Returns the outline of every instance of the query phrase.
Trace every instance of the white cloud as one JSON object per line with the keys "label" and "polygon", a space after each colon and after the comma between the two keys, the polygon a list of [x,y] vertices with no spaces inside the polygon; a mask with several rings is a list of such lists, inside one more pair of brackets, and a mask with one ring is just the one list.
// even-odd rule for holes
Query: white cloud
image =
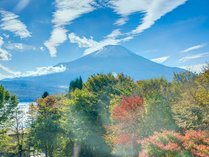
{"label": "white cloud", "polygon": [[69,34],[69,41],[72,43],[77,43],[79,47],[86,48],[84,52],[84,55],[87,55],[101,49],[106,46],[111,45],[117,45],[122,42],[125,42],[132,39],[133,37],[134,36],[129,36],[121,38],[119,38],[117,37],[124,35],[119,31],[121,30],[118,29],[114,30],[102,40],[100,41],[96,41],[92,39],[94,38],[87,39],[89,38],[84,37],[80,37],[78,36],[74,33]]}
{"label": "white cloud", "polygon": [[186,49],[181,51],[181,52],[185,53],[196,50],[203,48],[207,45],[205,44],[198,44],[200,45],[195,45]]}
{"label": "white cloud", "polygon": [[34,51],[38,50],[35,46],[21,43],[9,43],[5,45],[5,48],[9,50],[24,51]]}
{"label": "white cloud", "polygon": [[124,0],[113,0],[109,2],[111,3],[113,10],[114,8],[115,12],[119,14],[119,15],[128,16],[131,14],[136,13],[134,12],[139,12],[144,11],[149,7],[150,3],[152,3],[153,0],[150,1],[146,0],[128,0],[130,1]]}
{"label": "white cloud", "polygon": [[39,76],[49,74],[56,73],[60,73],[65,71],[66,69],[67,68],[62,65],[58,66],[54,66],[42,67],[37,67],[35,71],[27,71],[23,73],[22,73],[17,77],[22,77],[35,76]]}
{"label": "white cloud", "polygon": [[138,1],[140,0],[112,0],[110,3],[112,4],[112,8],[116,11],[115,12],[123,17],[127,17],[132,14],[135,13],[143,13],[144,15],[143,19],[142,20],[137,28],[132,31],[131,34],[137,34],[141,33],[145,30],[149,28],[158,20],[163,16],[170,12],[179,6],[185,3],[187,0],[142,0]]}
{"label": "white cloud", "polygon": [[[110,7],[112,7],[117,14],[121,15],[121,18],[117,20],[115,24],[120,26],[126,23],[128,19],[128,16],[134,13],[142,13],[145,15],[144,16],[140,22],[140,24],[133,30],[132,30],[128,33],[123,33],[118,29],[116,29],[110,34],[105,37],[104,40],[98,42],[92,46],[85,50],[85,54],[88,54],[100,49],[109,44],[110,45],[116,45],[122,42],[125,42],[130,40],[134,38],[134,36],[140,33],[149,28],[158,20],[163,16],[170,12],[179,6],[185,3],[188,0],[172,0],[174,1],[166,0],[136,0],[128,0],[130,1],[124,0],[113,0],[108,3],[110,3]],[[169,58],[159,58],[155,61],[163,62],[163,60],[167,60]]]}
{"label": "white cloud", "polygon": [[[163,16],[170,12],[179,6],[185,3],[188,0],[172,0],[174,1],[166,0],[128,0],[130,1],[124,0],[114,0],[108,1],[104,3],[101,1],[87,0],[83,1],[71,0],[56,0],[55,7],[56,5],[56,10],[54,13],[52,22],[54,25],[54,29],[49,40],[45,42],[45,45],[48,49],[51,55],[51,56],[55,57],[57,52],[56,47],[57,47],[66,41],[66,33],[69,32],[65,30],[65,26],[71,24],[75,19],[79,17],[83,14],[88,13],[98,8],[100,5],[104,7],[111,7],[117,14],[121,16],[115,23],[115,25],[119,26],[123,25],[127,22],[130,15],[134,13],[141,13],[145,15],[140,22],[139,18],[139,25],[133,30],[127,33],[123,33],[117,28],[111,33],[105,37],[100,41],[96,41],[92,39],[94,38],[78,37],[75,33],[70,33],[68,37],[72,43],[77,43],[79,47],[87,48],[84,54],[87,54],[104,47],[108,44],[112,45],[117,44],[131,40],[136,35],[151,27],[158,20]],[[63,32],[60,33],[55,33],[59,30]]]}
{"label": "white cloud", "polygon": [[115,23],[115,25],[121,26],[127,23],[128,19],[127,17],[121,17],[123,18],[119,18]]}
{"label": "white cloud", "polygon": [[66,36],[67,30],[61,27],[58,27],[56,28],[52,31],[50,39],[43,44],[47,47],[47,48],[49,51],[51,57],[56,57],[56,53],[57,53],[56,47],[63,43],[67,40],[67,34]]}
{"label": "white cloud", "polygon": [[3,30],[9,31],[15,34],[15,35],[21,37],[19,38],[24,38],[31,37],[31,34],[27,29],[26,25],[19,20],[19,16],[11,12],[6,11],[4,10],[0,10],[1,20],[0,28]]}
{"label": "white cloud", "polygon": [[65,26],[69,24],[74,20],[79,17],[83,14],[93,11],[94,9],[92,5],[94,1],[92,0],[79,1],[77,0],[56,0],[56,9],[57,9],[55,13],[54,12],[54,17],[52,21],[55,25],[55,27]]}
{"label": "white cloud", "polygon": [[31,0],[20,0],[17,5],[16,4],[15,10],[20,11],[27,7],[29,4]]}
{"label": "white cloud", "polygon": [[110,35],[110,37],[107,36],[105,39],[98,42],[94,40],[91,38],[89,39],[85,37],[82,37],[82,38],[78,36],[74,33],[70,33],[72,34],[69,34],[69,41],[72,43],[77,43],[79,46],[80,47],[86,48],[85,52],[84,50],[84,55],[86,55],[101,49],[106,46],[109,45],[116,45],[120,42],[122,41],[119,40],[114,38],[115,35],[119,33],[110,33],[112,34],[116,34],[114,35]]}
{"label": "white cloud", "polygon": [[74,33],[70,33],[68,36],[69,39],[71,43],[77,43],[80,48],[87,48],[95,46],[97,43],[97,42],[93,40],[93,38],[88,39],[85,37],[83,37],[81,38]]}
{"label": "white cloud", "polygon": [[67,31],[64,27],[67,25],[71,24],[73,20],[80,17],[81,15],[92,11],[95,9],[92,5],[94,2],[94,0],[87,0],[83,1],[73,0],[56,0],[55,4],[56,8],[56,10],[54,13],[52,22],[54,25],[53,31],[52,31],[50,39],[43,44],[48,48],[48,49],[52,57],[55,57],[57,52],[56,47],[63,43],[67,40],[67,34],[66,36]]}
{"label": "white cloud", "polygon": [[113,30],[111,34],[110,32],[110,34],[106,36],[106,38],[110,38],[114,39],[123,34],[121,32],[119,29],[115,29],[117,30]]}
{"label": "white cloud", "polygon": [[191,55],[183,57],[180,59],[179,58],[179,62],[187,62],[187,61],[196,59],[206,57],[204,56],[208,56],[209,53],[203,53],[199,54]]}
{"label": "white cloud", "polygon": [[1,48],[0,49],[0,62],[2,60],[3,61],[7,61],[11,59],[11,54],[7,51]]}
{"label": "white cloud", "polygon": [[145,30],[149,28],[153,25],[155,24],[155,22],[165,15],[173,10],[179,6],[185,3],[188,0],[156,0],[152,0],[151,5],[150,3],[145,11],[145,15],[143,19],[142,20],[142,24],[141,24],[134,30],[131,32],[134,34],[142,33]]}
{"label": "white cloud", "polygon": [[2,47],[4,43],[3,39],[0,35],[0,62],[1,60],[4,61],[10,60],[11,56],[11,54],[9,52],[2,48]]}
{"label": "white cloud", "polygon": [[4,66],[0,64],[0,70],[2,70],[8,74],[3,76],[7,76],[7,78],[13,78],[22,77],[37,76],[45,75],[55,73],[60,73],[65,71],[66,69],[67,68],[62,65],[58,66],[39,67],[37,67],[35,71],[28,71],[24,72],[14,71],[9,68]]}
{"label": "white cloud", "polygon": [[165,62],[169,57],[170,59],[170,56],[166,56],[162,57],[151,59],[152,61],[157,63],[161,63]]}
{"label": "white cloud", "polygon": [[106,46],[109,45],[118,45],[120,41],[115,39],[111,39],[107,38],[109,39],[105,39],[99,42],[95,45],[86,49],[84,53],[84,55],[87,55],[101,49]]}
{"label": "white cloud", "polygon": [[181,68],[191,71],[196,73],[200,73],[203,72],[205,66],[206,68],[207,64],[205,63],[201,64],[199,64],[187,66],[182,66]]}

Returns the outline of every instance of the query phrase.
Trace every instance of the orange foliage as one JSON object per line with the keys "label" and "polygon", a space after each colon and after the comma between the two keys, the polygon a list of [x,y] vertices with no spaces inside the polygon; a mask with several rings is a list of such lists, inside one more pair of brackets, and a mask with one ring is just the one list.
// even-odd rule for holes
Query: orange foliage
{"label": "orange foliage", "polygon": [[119,105],[115,106],[112,111],[112,118],[114,121],[114,125],[109,126],[107,127],[108,131],[112,133],[113,136],[112,139],[111,143],[117,145],[124,145],[137,144],[138,134],[137,128],[138,124],[138,122],[141,118],[142,114],[144,110],[144,106],[143,105],[144,101],[142,97],[136,96],[132,96],[128,97],[122,97],[121,101],[120,101]]}
{"label": "orange foliage", "polygon": [[[179,133],[174,132],[170,131],[163,131],[159,133],[155,133],[154,135],[147,138],[141,141],[137,141],[142,145],[143,149],[142,152],[148,152],[149,148],[151,148],[151,147],[164,152],[180,152],[184,150],[190,151],[191,152],[193,156],[202,157],[209,157],[209,132],[205,131],[188,131],[183,135],[182,135]],[[139,153],[139,157],[143,157],[143,154],[145,153]],[[152,154],[149,155],[152,156]]]}
{"label": "orange foliage", "polygon": [[113,119],[118,121],[122,121],[126,120],[131,113],[141,110],[145,109],[144,108],[143,104],[144,102],[143,98],[138,96],[131,96],[129,97],[123,97],[121,101],[119,106],[115,107],[112,112],[112,117]]}

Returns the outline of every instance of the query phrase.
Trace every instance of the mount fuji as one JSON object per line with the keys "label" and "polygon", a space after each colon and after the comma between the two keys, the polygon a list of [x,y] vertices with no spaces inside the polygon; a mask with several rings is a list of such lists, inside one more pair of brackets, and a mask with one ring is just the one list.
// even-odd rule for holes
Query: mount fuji
{"label": "mount fuji", "polygon": [[41,96],[44,91],[47,91],[52,94],[56,93],[65,92],[68,88],[70,81],[80,76],[86,81],[90,75],[101,73],[105,74],[110,73],[123,73],[131,77],[135,80],[142,80],[160,77],[163,77],[168,80],[172,80],[173,74],[175,73],[184,72],[185,70],[179,68],[173,67],[169,67],[151,61],[136,54],[125,48],[121,46],[115,46],[111,45],[105,47],[102,49],[85,56],[78,59],[70,62],[60,63],[54,66],[60,66],[62,65],[66,67],[65,71],[61,73],[57,73],[39,76],[33,77],[23,77],[19,78],[7,79],[0,81],[0,84],[2,84],[11,92],[15,93],[19,97],[20,101],[33,101],[37,98]]}

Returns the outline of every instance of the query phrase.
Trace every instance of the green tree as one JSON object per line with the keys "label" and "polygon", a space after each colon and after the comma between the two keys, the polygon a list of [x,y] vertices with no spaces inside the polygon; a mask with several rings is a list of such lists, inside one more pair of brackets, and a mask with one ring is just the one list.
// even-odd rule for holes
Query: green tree
{"label": "green tree", "polygon": [[70,92],[75,90],[76,89],[82,89],[83,87],[83,82],[81,77],[78,78],[70,82],[69,90]]}
{"label": "green tree", "polygon": [[66,120],[65,124],[68,131],[70,131],[74,143],[74,156],[76,156],[75,154],[80,154],[80,156],[86,156],[84,157],[93,156],[100,156],[100,157],[104,156],[108,156],[110,155],[110,151],[107,146],[103,138],[103,133],[104,129],[102,125],[101,126],[100,118],[98,110],[98,102],[95,95],[92,93],[86,90],[78,90],[79,89],[76,90],[70,94],[70,99],[65,103],[67,103],[66,110]]}
{"label": "green tree", "polygon": [[209,89],[209,80],[208,82],[209,75],[209,71],[207,67],[204,72],[198,75],[193,75],[190,73],[184,73],[177,77],[178,79],[173,81],[172,85],[173,91],[172,89],[172,94],[175,99],[171,99],[172,105],[172,112],[173,110],[175,120],[179,127],[183,129],[184,130],[191,130],[189,129],[198,130],[202,130],[209,129],[208,125],[209,121]]}
{"label": "green tree", "polygon": [[5,89],[1,84],[0,87],[0,130],[3,126],[3,124],[12,118],[14,110],[16,107],[18,103],[16,96],[12,95],[6,90]]}
{"label": "green tree", "polygon": [[13,148],[15,148],[15,144],[13,140],[8,134],[8,130],[1,130],[0,133],[0,142],[1,140],[0,145],[0,154],[4,154],[6,155],[11,154],[15,154],[16,152],[14,151],[17,151]]}
{"label": "green tree", "polygon": [[47,96],[49,97],[39,99],[37,102],[38,106],[37,107],[37,116],[35,121],[31,124],[31,128],[29,136],[29,142],[31,146],[32,144],[35,148],[44,152],[46,157],[54,157],[59,152],[60,144],[60,139],[62,138],[61,133],[62,133],[62,129],[60,125],[60,121],[61,115],[59,108],[60,107],[58,102],[55,97],[51,96]]}
{"label": "green tree", "polygon": [[143,118],[143,125],[141,125],[141,132],[142,138],[152,135],[155,132],[157,132],[163,129],[172,130],[178,130],[178,128],[176,124],[172,115],[170,99],[170,90],[169,92],[170,85],[165,79],[161,78],[157,79],[153,79],[141,81],[138,82],[139,89],[139,93],[144,97],[145,101],[145,115]]}
{"label": "green tree", "polygon": [[[86,126],[92,125],[91,129],[89,130],[90,134],[87,139],[85,143],[89,144],[90,148],[88,148],[93,155],[98,156],[105,156],[106,152],[110,155],[110,150],[105,142],[103,138],[106,132],[104,126],[110,123],[109,117],[110,117],[109,109],[112,99],[122,94],[125,95],[131,95],[134,90],[136,86],[134,81],[129,77],[119,74],[116,78],[111,74],[98,74],[90,77],[84,85],[83,90],[76,90],[71,94],[70,99],[72,104],[78,104],[74,106],[80,106],[82,104],[91,105],[95,106],[89,110],[94,112],[93,113],[89,113],[87,117],[89,118],[94,116],[93,121],[85,120],[81,120],[81,122],[85,122],[87,125],[89,122],[94,123]],[[76,111],[72,111],[72,106],[71,108],[71,113],[74,114],[78,112],[80,116],[77,119],[75,115],[71,116],[72,118],[67,118],[72,120],[74,118],[78,121],[84,115],[80,110],[86,109],[85,105],[82,105],[83,106]],[[73,123],[73,124],[77,124],[80,131],[86,133],[88,132],[86,128],[84,130],[80,123],[76,123],[72,122],[68,122],[69,125]],[[95,141],[92,146],[88,140],[91,139],[90,141]],[[77,100],[73,103],[72,100]],[[71,115],[68,111],[68,116]],[[81,152],[82,155],[82,149]]]}
{"label": "green tree", "polygon": [[11,153],[15,153],[15,149],[12,149],[16,146],[13,144],[12,137],[11,139],[8,135],[8,128],[11,124],[11,121],[14,117],[14,113],[18,103],[16,96],[11,95],[1,84],[0,89],[0,152],[8,154]]}
{"label": "green tree", "polygon": [[101,125],[105,125],[109,124],[109,116],[110,118],[109,108],[112,100],[113,100],[121,95],[124,95],[129,96],[136,91],[136,87],[137,87],[135,83],[131,78],[126,76],[122,74],[118,74],[117,77],[116,77],[111,74],[98,74],[90,77],[84,85],[84,88],[95,95],[98,101],[97,103],[98,109],[99,114],[101,119]]}

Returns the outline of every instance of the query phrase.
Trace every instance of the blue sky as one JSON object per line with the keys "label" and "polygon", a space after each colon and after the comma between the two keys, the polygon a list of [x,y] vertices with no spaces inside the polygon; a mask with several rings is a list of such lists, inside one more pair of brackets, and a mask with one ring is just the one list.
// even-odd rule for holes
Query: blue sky
{"label": "blue sky", "polygon": [[52,67],[61,62],[71,61],[100,49],[105,46],[110,44],[121,45],[146,58],[165,65],[187,68],[198,71],[205,63],[209,61],[209,0],[111,0],[0,0],[0,79],[9,77],[32,76],[64,71],[66,67]]}

